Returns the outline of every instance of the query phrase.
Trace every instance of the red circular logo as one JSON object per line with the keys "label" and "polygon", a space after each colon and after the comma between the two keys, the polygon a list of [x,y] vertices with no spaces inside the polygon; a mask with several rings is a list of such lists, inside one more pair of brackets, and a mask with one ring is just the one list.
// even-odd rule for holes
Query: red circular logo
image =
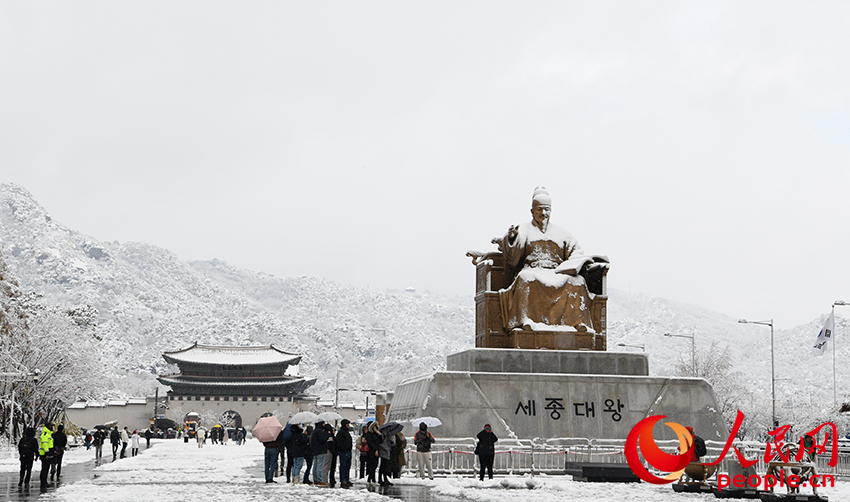
{"label": "red circular logo", "polygon": [[[635,425],[628,435],[625,445],[625,455],[628,463],[633,472],[642,480],[655,484],[665,484],[670,483],[678,479],[693,457],[693,441],[689,432],[682,425],[672,422],[664,423],[675,432],[679,440],[679,455],[674,455],[666,453],[659,448],[652,434],[653,426],[660,420],[667,416],[656,415],[645,418]],[[642,456],[651,467],[670,474],[662,478],[656,476],[643,466],[638,453],[638,447]]]}

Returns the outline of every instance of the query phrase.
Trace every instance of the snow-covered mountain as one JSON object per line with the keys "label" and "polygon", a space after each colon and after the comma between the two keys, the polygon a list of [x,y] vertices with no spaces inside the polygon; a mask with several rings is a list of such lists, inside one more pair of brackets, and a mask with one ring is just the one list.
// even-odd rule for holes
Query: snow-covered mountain
{"label": "snow-covered mountain", "polygon": [[[69,307],[88,303],[98,309],[98,334],[103,338],[101,359],[119,382],[118,389],[132,393],[151,392],[156,384],[152,375],[167,369],[160,352],[186,346],[196,341],[209,344],[275,344],[289,351],[304,353],[301,372],[319,379],[312,391],[329,396],[338,370],[344,387],[392,389],[401,379],[445,367],[445,355],[474,345],[474,309],[472,296],[462,298],[442,296],[426,292],[380,291],[341,285],[319,277],[277,278],[267,274],[234,268],[219,260],[186,262],[164,249],[141,243],[101,242],[67,228],[52,218],[22,186],[0,184],[0,237],[8,267],[19,278],[22,289],[42,293],[47,303]],[[696,334],[696,351],[706,350],[713,341],[731,348],[733,363],[758,400],[770,401],[770,332],[768,327],[738,324],[736,319],[692,305],[612,289],[609,301],[609,350],[635,351],[640,349],[618,347],[618,343],[645,345],[653,375],[671,374],[679,357],[691,358],[689,339],[664,337],[663,333]],[[813,358],[809,350],[826,317],[826,313],[805,326],[775,331],[777,399],[783,405],[790,403],[789,414],[804,406],[832,405],[832,356]],[[838,340],[850,332],[846,317],[836,317]],[[850,349],[839,342],[839,361]],[[470,266],[470,290],[475,274]]]}

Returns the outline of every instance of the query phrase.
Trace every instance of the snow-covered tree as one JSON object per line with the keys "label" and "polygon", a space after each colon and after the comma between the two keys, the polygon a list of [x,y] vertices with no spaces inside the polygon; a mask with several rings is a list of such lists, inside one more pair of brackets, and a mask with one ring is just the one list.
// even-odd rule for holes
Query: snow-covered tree
{"label": "snow-covered tree", "polygon": [[[5,376],[0,382],[3,392],[3,415],[0,419],[0,431],[7,435],[10,414],[14,415],[12,437],[20,436],[19,424],[31,424],[60,418],[66,406],[80,397],[92,397],[104,384],[103,372],[98,359],[98,340],[95,330],[96,311],[90,306],[82,306],[67,310],[42,304],[39,295],[22,293],[0,252],[0,366],[0,370]],[[38,371],[37,381],[32,375]],[[11,397],[14,389],[14,403]]]}
{"label": "snow-covered tree", "polygon": [[[747,419],[739,435],[746,435],[748,428],[755,427],[762,430],[767,430],[757,426],[764,418],[755,405],[753,395],[740,381],[742,373],[733,370],[731,360],[730,349],[728,345],[721,349],[715,340],[707,349],[695,353],[694,358],[681,356],[674,366],[674,373],[678,376],[695,376],[705,379],[712,386],[717,402],[730,430],[735,420],[738,409],[745,413]],[[697,366],[694,373],[694,362]],[[753,431],[757,434],[762,431]]]}

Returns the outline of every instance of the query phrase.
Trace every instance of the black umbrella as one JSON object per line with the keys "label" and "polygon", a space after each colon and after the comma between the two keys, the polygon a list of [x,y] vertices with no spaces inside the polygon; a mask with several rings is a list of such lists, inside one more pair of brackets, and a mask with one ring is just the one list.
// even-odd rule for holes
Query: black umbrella
{"label": "black umbrella", "polygon": [[99,430],[108,429],[110,428],[104,425],[97,425],[93,427],[96,429],[101,429]]}
{"label": "black umbrella", "polygon": [[404,425],[397,422],[387,422],[379,427],[380,432],[389,436],[395,435],[403,430]]}

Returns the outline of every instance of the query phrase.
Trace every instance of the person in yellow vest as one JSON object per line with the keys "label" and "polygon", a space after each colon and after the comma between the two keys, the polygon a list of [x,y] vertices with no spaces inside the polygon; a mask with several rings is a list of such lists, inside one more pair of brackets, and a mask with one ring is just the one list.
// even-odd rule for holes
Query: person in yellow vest
{"label": "person in yellow vest", "polygon": [[50,422],[46,422],[42,428],[39,443],[39,458],[41,462],[40,483],[40,488],[44,491],[48,486],[48,476],[52,459],[54,452],[54,444],[52,434],[53,424]]}

